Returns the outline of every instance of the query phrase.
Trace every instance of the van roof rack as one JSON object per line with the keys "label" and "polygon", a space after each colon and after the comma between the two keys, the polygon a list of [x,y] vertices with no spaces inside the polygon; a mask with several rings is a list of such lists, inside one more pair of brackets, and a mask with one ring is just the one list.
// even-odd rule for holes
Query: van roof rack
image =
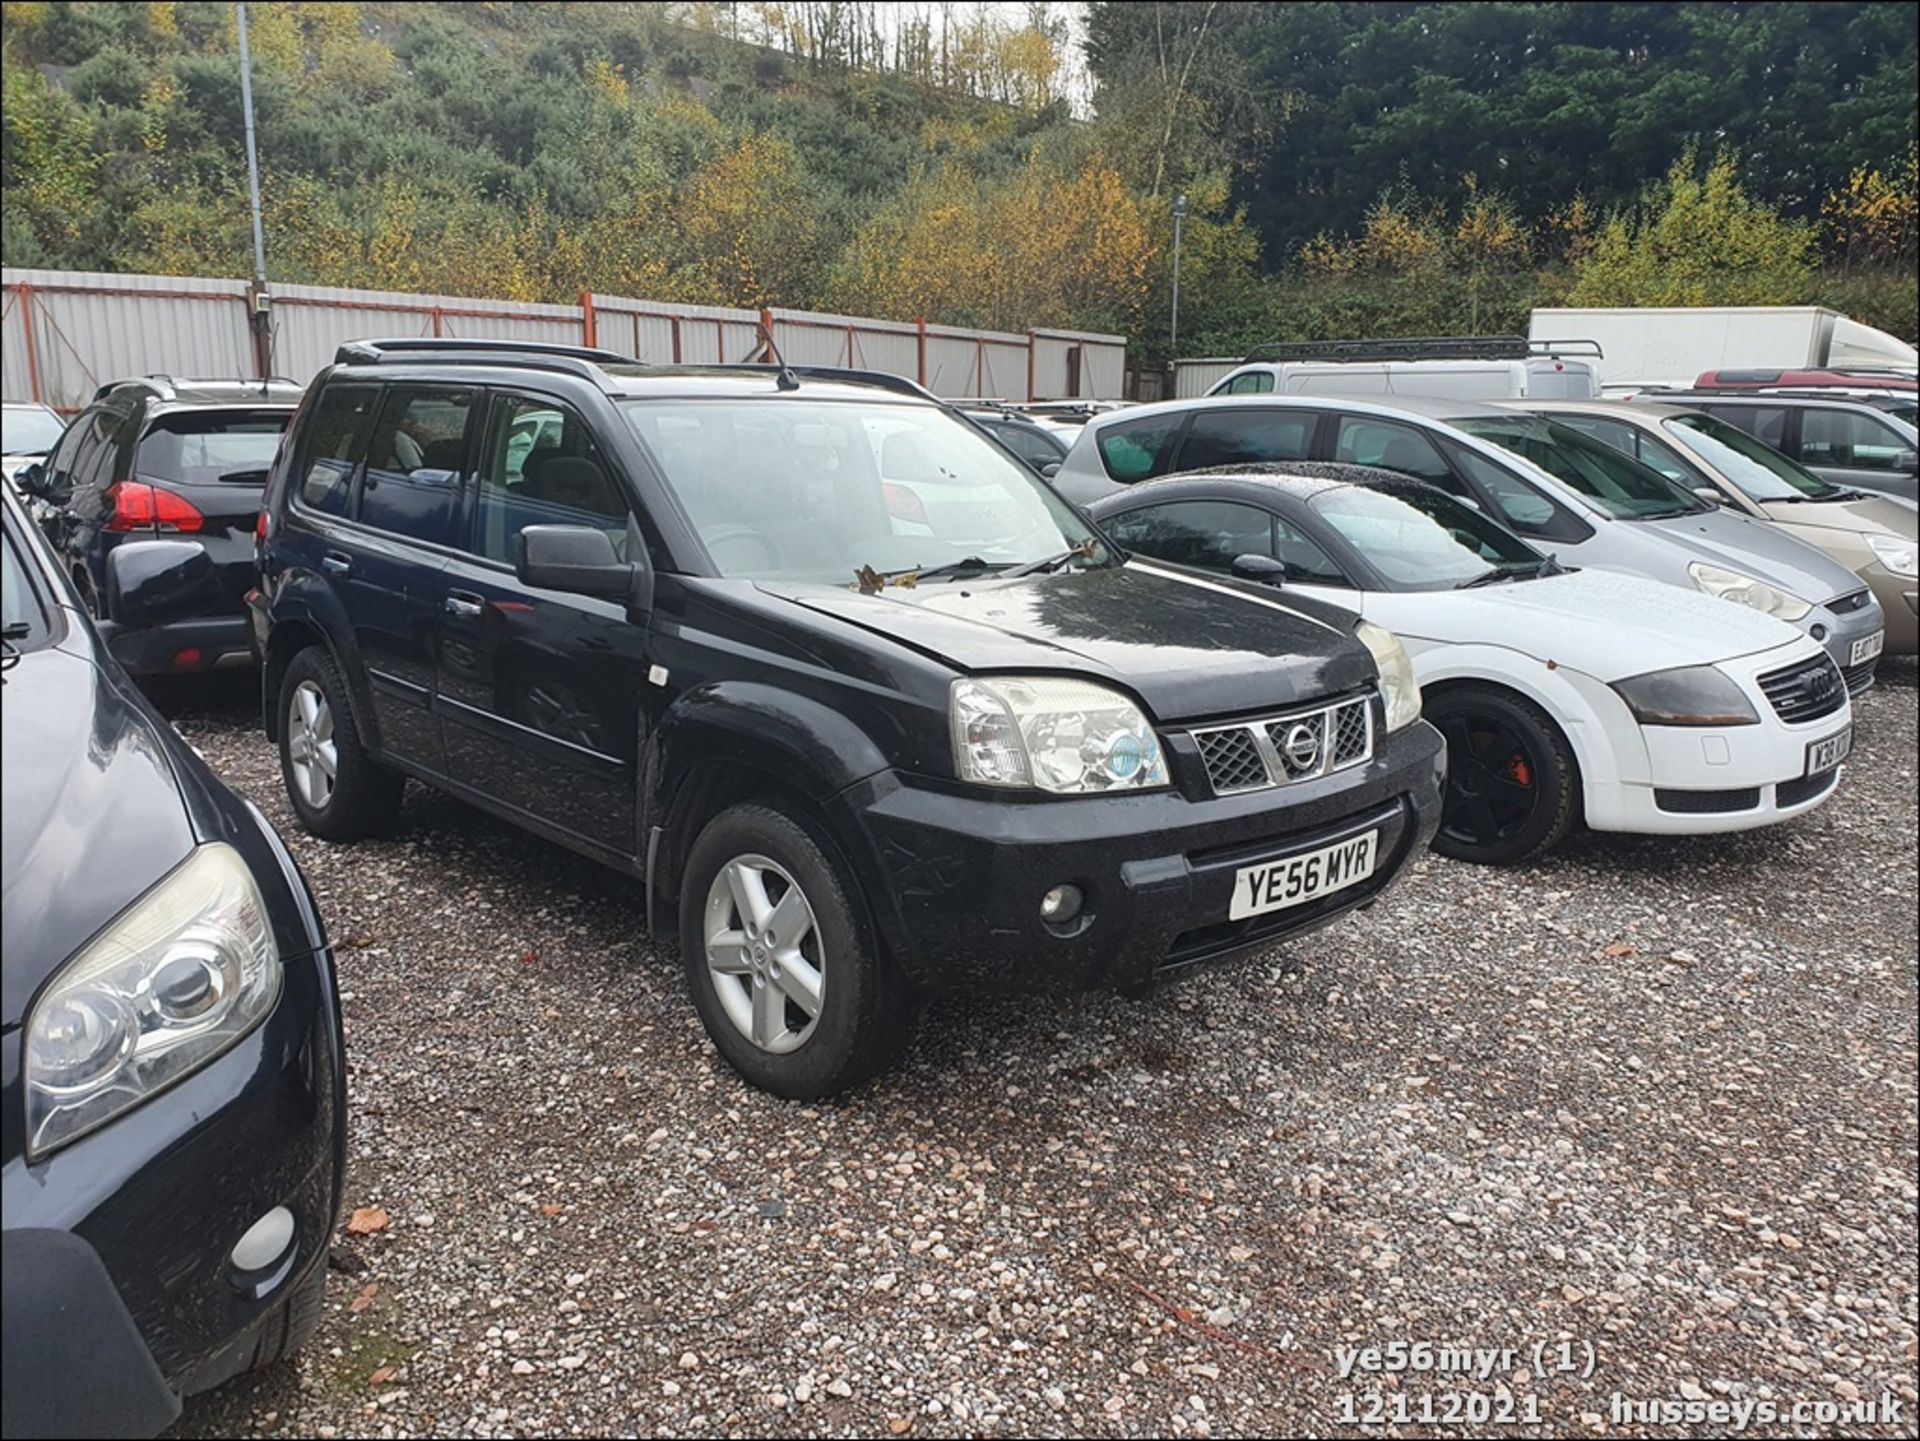
{"label": "van roof rack", "polygon": [[1533,340],[1520,336],[1452,336],[1274,343],[1254,347],[1241,362],[1333,361],[1352,362],[1443,360],[1507,360],[1564,355],[1602,357],[1601,346],[1594,340]]}

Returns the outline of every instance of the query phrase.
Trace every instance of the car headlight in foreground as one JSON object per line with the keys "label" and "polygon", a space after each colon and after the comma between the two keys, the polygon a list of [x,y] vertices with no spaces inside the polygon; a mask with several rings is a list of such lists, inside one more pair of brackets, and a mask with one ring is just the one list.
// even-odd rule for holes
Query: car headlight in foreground
{"label": "car headlight in foreground", "polygon": [[28,1152],[38,1158],[106,1122],[214,1059],[258,1024],[271,1009],[282,983],[282,968],[261,896],[244,861],[230,846],[218,843],[201,846],[58,971],[34,1006],[27,1023],[23,1052]]}
{"label": "car headlight in foreground", "polygon": [[1615,682],[1613,687],[1642,725],[1687,726],[1739,726],[1759,723],[1759,716],[1747,694],[1730,677],[1712,666],[1691,666],[1650,673]]}
{"label": "car headlight in foreground", "polygon": [[1121,693],[1093,682],[1046,676],[965,677],[952,683],[950,706],[956,766],[961,779],[982,784],[1072,794],[1143,790],[1168,784],[1167,765],[1155,731],[1137,705]]}
{"label": "car headlight in foreground", "polygon": [[1403,645],[1395,635],[1380,626],[1361,620],[1354,633],[1373,656],[1379,675],[1387,732],[1396,731],[1418,720],[1422,711],[1421,695],[1411,662]]}
{"label": "car headlight in foreground", "polygon": [[1883,566],[1894,575],[1907,579],[1916,579],[1920,568],[1917,564],[1917,548],[1915,542],[1904,540],[1894,535],[1870,534],[1865,537],[1872,550]]}
{"label": "car headlight in foreground", "polygon": [[1797,622],[1812,611],[1812,604],[1788,591],[1742,573],[1705,562],[1693,562],[1688,567],[1689,573],[1700,589],[1714,596],[1748,606],[1784,621]]}

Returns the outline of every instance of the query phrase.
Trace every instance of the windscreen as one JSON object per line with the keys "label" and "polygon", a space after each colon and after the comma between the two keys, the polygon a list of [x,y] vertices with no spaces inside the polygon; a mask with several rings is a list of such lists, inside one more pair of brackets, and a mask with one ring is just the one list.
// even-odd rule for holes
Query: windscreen
{"label": "windscreen", "polygon": [[1776,450],[1725,421],[1703,414],[1689,414],[1666,421],[1662,427],[1681,445],[1723,475],[1751,499],[1758,502],[1777,500],[1832,499],[1845,493],[1843,489],[1826,482]]}
{"label": "windscreen", "polygon": [[1494,418],[1475,416],[1450,422],[1459,429],[1519,455],[1554,476],[1610,514],[1627,519],[1646,519],[1702,512],[1710,508],[1699,497],[1640,462],[1569,427],[1534,417],[1520,416]]}
{"label": "windscreen", "polygon": [[806,398],[804,394],[776,400],[651,400],[626,402],[622,409],[655,458],[721,576],[850,583],[865,570],[884,574],[947,567],[971,571],[1008,570],[1047,562],[1105,564],[1112,559],[1105,546],[1041,480],[988,438],[933,406]]}
{"label": "windscreen", "polygon": [[0,412],[0,453],[11,455],[41,455],[51,451],[64,431],[64,422],[57,414],[39,407],[9,407]]}
{"label": "windscreen", "polygon": [[1417,483],[1345,486],[1318,493],[1308,505],[1399,590],[1447,590],[1499,567],[1532,565],[1543,559],[1540,553],[1487,517],[1431,487]]}

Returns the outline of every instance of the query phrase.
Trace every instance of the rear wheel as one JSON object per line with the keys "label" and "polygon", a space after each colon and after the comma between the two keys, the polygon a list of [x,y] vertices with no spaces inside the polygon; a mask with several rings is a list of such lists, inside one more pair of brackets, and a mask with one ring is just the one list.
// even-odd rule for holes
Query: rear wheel
{"label": "rear wheel", "polygon": [[1561,729],[1538,707],[1518,695],[1488,687],[1464,687],[1443,692],[1425,705],[1425,716],[1448,741],[1448,781],[1442,821],[1433,846],[1444,855],[1487,864],[1511,863],[1535,857],[1561,841],[1575,817],[1577,802],[1577,767]]}
{"label": "rear wheel", "polygon": [[300,652],[288,665],[280,690],[280,746],[283,775],[290,803],[304,826],[314,834],[332,841],[354,840],[382,833],[392,826],[402,799],[405,779],[379,766],[367,752],[360,737],[347,688],[327,651],[316,645]]}
{"label": "rear wheel", "polygon": [[812,1099],[827,1096],[867,1079],[893,1063],[909,1039],[914,1004],[910,986],[882,953],[851,874],[810,820],[751,802],[733,807],[711,820],[693,844],[682,886],[680,936],[689,989],[710,1037],[729,1063],[754,1085],[785,1098]]}

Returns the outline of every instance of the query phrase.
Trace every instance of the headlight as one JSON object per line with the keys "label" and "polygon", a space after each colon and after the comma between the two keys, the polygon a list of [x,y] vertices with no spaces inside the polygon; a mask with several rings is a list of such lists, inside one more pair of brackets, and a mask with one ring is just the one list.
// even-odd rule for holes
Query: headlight
{"label": "headlight", "polygon": [[1362,620],[1354,633],[1372,655],[1378,671],[1388,733],[1398,730],[1419,719],[1422,708],[1421,695],[1409,656],[1397,636],[1379,626]]}
{"label": "headlight", "polygon": [[958,679],[951,688],[951,715],[957,773],[962,779],[992,786],[1030,788],[1059,793],[1102,793],[1137,790],[1168,784],[1168,772],[1156,733],[1138,707],[1121,693],[1091,682],[1040,676],[996,676]]}
{"label": "headlight", "polygon": [[1674,726],[1732,726],[1757,724],[1760,719],[1749,697],[1730,677],[1712,666],[1695,666],[1650,673],[1617,682],[1611,687],[1622,697],[1640,724]]}
{"label": "headlight", "polygon": [[39,1157],[104,1123],[217,1057],[265,1018],[280,990],[282,970],[260,894],[246,865],[232,847],[218,843],[202,846],[58,971],[28,1016],[23,1059],[29,1154]]}
{"label": "headlight", "polygon": [[1809,614],[1812,608],[1810,603],[1788,591],[1744,574],[1704,562],[1693,562],[1687,569],[1699,588],[1714,596],[1748,606],[1785,621],[1795,622]]}
{"label": "headlight", "polygon": [[1865,537],[1869,545],[1884,567],[1893,574],[1908,579],[1916,579],[1916,544],[1891,535],[1870,534]]}

